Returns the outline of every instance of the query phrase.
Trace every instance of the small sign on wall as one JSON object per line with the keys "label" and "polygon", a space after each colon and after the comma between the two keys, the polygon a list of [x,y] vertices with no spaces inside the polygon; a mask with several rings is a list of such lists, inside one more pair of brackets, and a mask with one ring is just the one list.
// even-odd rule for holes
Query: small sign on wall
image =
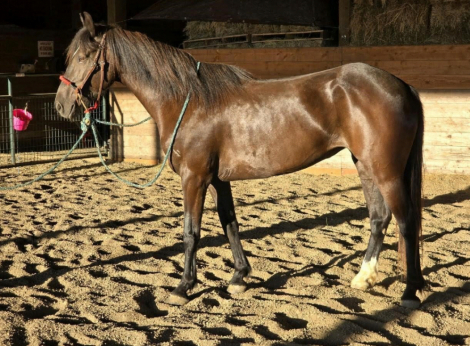
{"label": "small sign on wall", "polygon": [[54,41],[38,41],[38,56],[39,58],[46,57],[54,57]]}

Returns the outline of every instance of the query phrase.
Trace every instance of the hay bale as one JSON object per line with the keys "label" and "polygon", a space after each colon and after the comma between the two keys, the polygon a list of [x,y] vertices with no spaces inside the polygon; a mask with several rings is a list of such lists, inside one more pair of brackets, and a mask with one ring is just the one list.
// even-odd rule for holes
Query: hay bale
{"label": "hay bale", "polygon": [[413,0],[405,2],[401,0],[354,0],[351,22],[351,44],[360,46],[381,45],[424,44],[459,44],[470,43],[470,0]]}
{"label": "hay bale", "polygon": [[350,25],[351,33],[351,44],[360,46],[385,45],[419,44],[425,42],[428,37],[428,23],[431,9],[430,0],[417,0],[404,2],[400,0],[354,0],[352,16]]}
{"label": "hay bale", "polygon": [[312,25],[313,26],[308,26],[290,25],[281,25],[280,28],[280,32],[284,33],[289,32],[302,32],[306,31],[319,30],[319,28]]}
{"label": "hay bale", "polygon": [[215,28],[215,37],[219,37],[235,35],[245,34],[246,28],[246,24],[244,23],[234,23],[218,22],[214,22],[213,24]]}
{"label": "hay bale", "polygon": [[429,43],[461,44],[470,42],[470,1],[433,1],[430,22],[430,34]]}
{"label": "hay bale", "polygon": [[[241,23],[207,22],[196,22],[188,22],[185,29],[186,36],[191,40],[237,35],[252,34],[279,33],[300,32],[318,29],[312,26],[282,25],[273,25]],[[254,43],[232,43],[228,42],[223,45],[218,45],[217,48],[278,48],[301,47],[319,47],[323,45],[322,40],[291,40],[279,41],[278,38],[273,37],[273,39]],[[188,45],[188,48],[204,48],[206,42],[193,42]]]}
{"label": "hay bale", "polygon": [[322,45],[322,41],[320,40],[303,40],[281,41],[271,41],[267,40],[267,41],[253,43],[253,47],[256,48],[294,48],[317,47],[321,47]]}
{"label": "hay bale", "polygon": [[192,40],[197,39],[201,39],[206,38],[215,37],[216,33],[216,29],[214,23],[210,22],[193,21],[191,22],[187,22],[186,26],[184,31],[188,39]]}
{"label": "hay bale", "polygon": [[217,22],[209,22],[191,21],[193,22],[188,22],[184,30],[188,39],[200,39],[214,37],[220,37],[236,35],[249,34],[277,33],[298,32],[319,29],[312,26],[284,25],[264,24],[237,23]]}

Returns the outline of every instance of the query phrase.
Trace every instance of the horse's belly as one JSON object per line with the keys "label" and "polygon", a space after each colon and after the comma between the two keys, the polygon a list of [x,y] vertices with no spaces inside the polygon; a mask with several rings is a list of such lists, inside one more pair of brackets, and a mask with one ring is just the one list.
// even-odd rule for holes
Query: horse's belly
{"label": "horse's belly", "polygon": [[282,141],[275,143],[269,140],[263,145],[253,143],[252,145],[240,145],[237,151],[228,152],[224,155],[220,157],[218,176],[223,181],[254,179],[262,178],[289,173],[305,168],[321,160],[329,150],[328,146],[326,141],[310,138],[303,141],[301,136],[286,142]]}

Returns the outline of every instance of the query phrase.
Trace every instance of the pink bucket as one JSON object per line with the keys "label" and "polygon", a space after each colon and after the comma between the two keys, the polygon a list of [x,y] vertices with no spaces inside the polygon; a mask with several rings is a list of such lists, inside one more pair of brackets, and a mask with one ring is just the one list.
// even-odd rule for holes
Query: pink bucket
{"label": "pink bucket", "polygon": [[18,131],[23,131],[27,129],[29,123],[33,118],[32,114],[25,110],[21,109],[14,109],[13,112],[13,125],[15,130]]}

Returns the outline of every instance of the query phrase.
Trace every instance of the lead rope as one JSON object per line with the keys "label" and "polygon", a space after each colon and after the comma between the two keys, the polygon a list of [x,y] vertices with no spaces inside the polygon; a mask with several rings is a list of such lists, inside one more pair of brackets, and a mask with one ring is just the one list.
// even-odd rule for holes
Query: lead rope
{"label": "lead rope", "polygon": [[[129,127],[136,126],[147,121],[152,117],[147,118],[140,122],[135,124],[121,124],[113,123],[91,119],[90,113],[86,113],[81,123],[82,133],[72,147],[63,158],[48,170],[32,180],[24,183],[8,187],[0,187],[0,191],[6,191],[21,188],[32,184],[42,179],[47,175],[54,171],[62,162],[66,160],[79,144],[91,126],[100,161],[106,169],[106,170],[119,180],[129,186],[143,189],[150,186],[156,182],[165,168],[166,163],[171,155],[171,154],[178,130],[182,121],[191,97],[191,93],[189,91],[185,101],[174,129],[168,149],[160,169],[154,178],[146,184],[137,184],[123,178],[113,172],[105,162],[101,153],[97,130],[95,123],[105,124],[107,125],[123,127]],[[197,62],[196,73],[199,73],[200,62]]]}

